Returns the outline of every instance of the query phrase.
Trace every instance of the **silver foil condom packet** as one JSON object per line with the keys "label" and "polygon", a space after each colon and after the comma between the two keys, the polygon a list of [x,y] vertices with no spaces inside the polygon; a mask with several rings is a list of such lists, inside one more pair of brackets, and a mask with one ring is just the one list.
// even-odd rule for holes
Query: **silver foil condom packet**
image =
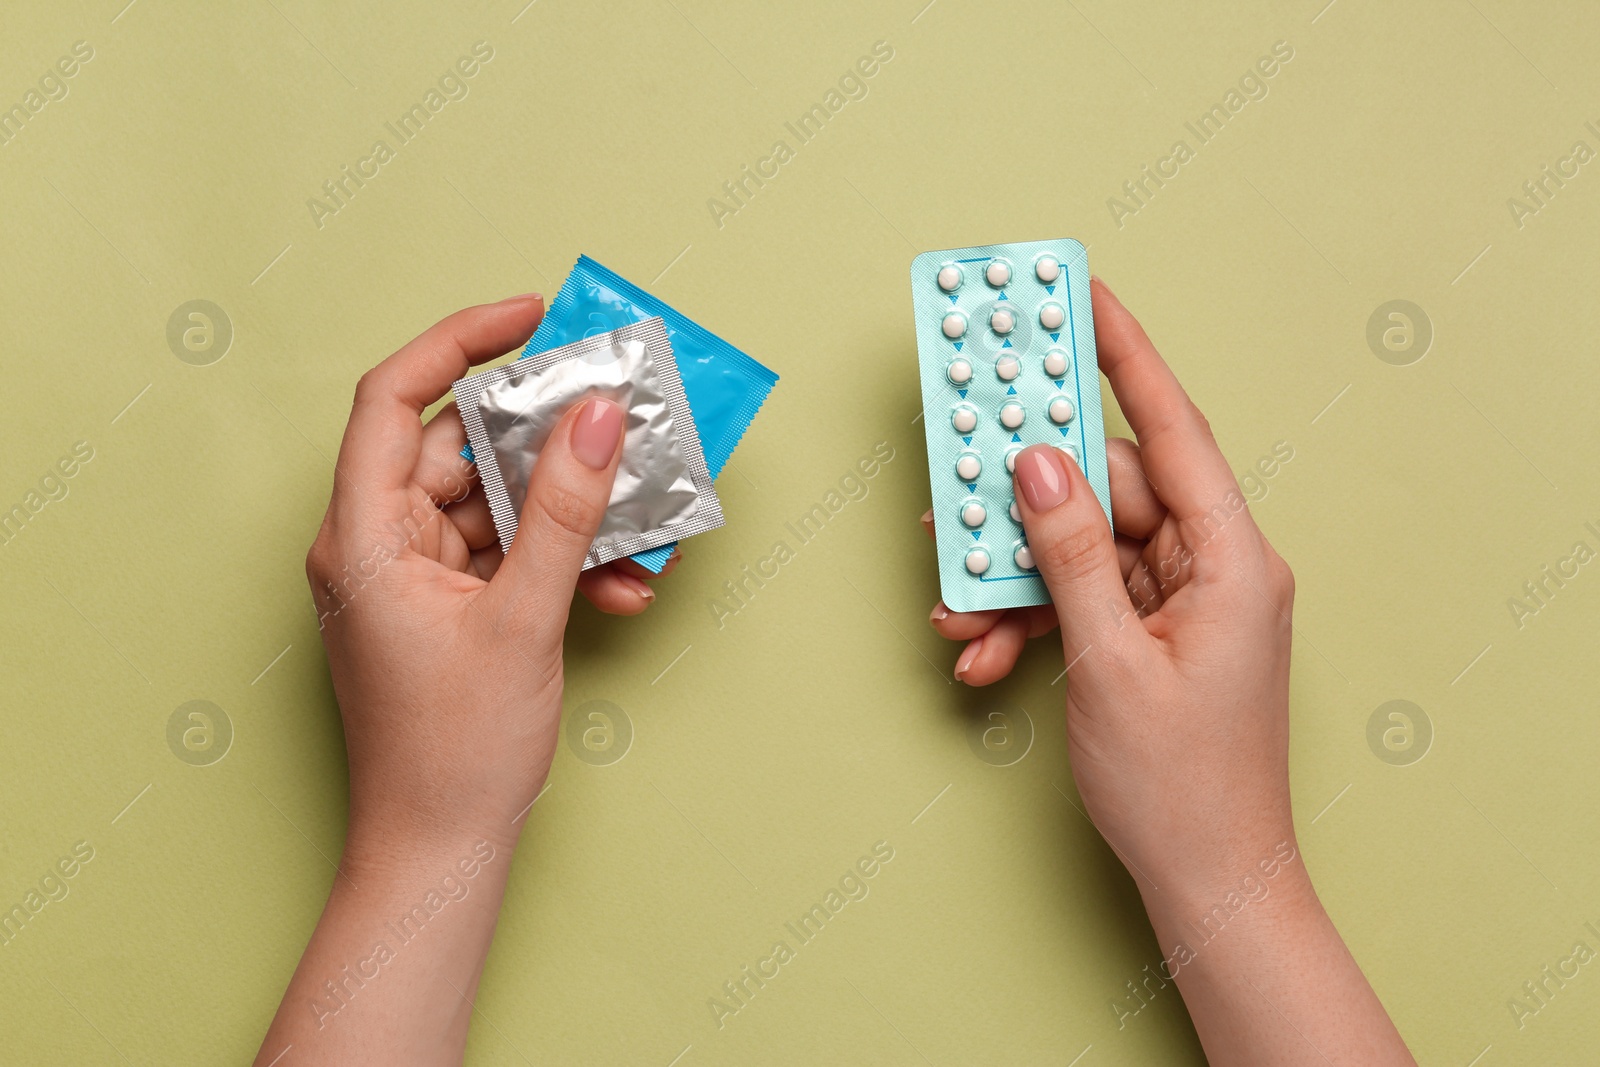
{"label": "silver foil condom packet", "polygon": [[503,549],[510,550],[531,474],[554,426],[569,408],[593,396],[616,401],[625,413],[622,451],[608,508],[584,565],[586,569],[710,530],[725,524],[662,319],[656,316],[455,381],[453,389]]}

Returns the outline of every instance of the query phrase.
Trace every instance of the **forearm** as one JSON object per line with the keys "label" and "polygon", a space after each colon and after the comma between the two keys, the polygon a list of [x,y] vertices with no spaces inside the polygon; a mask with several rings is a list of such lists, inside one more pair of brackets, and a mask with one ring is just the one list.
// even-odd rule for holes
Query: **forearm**
{"label": "forearm", "polygon": [[492,938],[510,864],[512,847],[463,832],[422,843],[404,841],[404,835],[362,836],[353,830],[326,906],[260,1050],[256,1067],[267,1067],[292,1044],[294,1053],[282,1063],[395,1064],[461,1062],[472,1010],[471,1003]]}
{"label": "forearm", "polygon": [[[1272,856],[1249,862],[1237,871],[1158,890],[1143,886],[1146,906],[1164,954],[1163,975],[1174,977],[1211,1063],[1234,1065],[1334,1064],[1392,1065],[1415,1064],[1397,1031],[1325,912],[1292,843],[1284,842]],[[1267,876],[1263,863],[1275,871]]]}

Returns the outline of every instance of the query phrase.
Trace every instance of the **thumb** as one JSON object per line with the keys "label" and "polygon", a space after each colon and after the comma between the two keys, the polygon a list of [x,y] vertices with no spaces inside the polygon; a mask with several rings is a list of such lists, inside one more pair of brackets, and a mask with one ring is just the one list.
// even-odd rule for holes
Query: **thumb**
{"label": "thumb", "polygon": [[596,396],[569,409],[551,433],[534,466],[512,544],[503,563],[490,584],[490,595],[498,598],[500,612],[528,628],[558,637],[564,628],[576,582],[609,503],[621,449],[624,413],[618,403]]}
{"label": "thumb", "polygon": [[1093,647],[1108,649],[1131,639],[1124,623],[1136,614],[1123,583],[1112,530],[1101,505],[1077,464],[1055,447],[1035,444],[1018,455],[1015,465],[1016,498],[1032,557],[1051,594],[1061,625],[1064,647],[1069,664]]}

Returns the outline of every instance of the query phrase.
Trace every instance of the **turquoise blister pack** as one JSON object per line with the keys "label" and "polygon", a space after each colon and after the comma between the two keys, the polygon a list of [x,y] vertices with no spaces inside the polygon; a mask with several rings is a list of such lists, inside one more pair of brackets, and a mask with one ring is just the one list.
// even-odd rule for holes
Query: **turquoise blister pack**
{"label": "turquoise blister pack", "polygon": [[1012,476],[1016,454],[1029,445],[1045,443],[1061,449],[1080,465],[1110,520],[1109,486],[1086,252],[1077,240],[1062,239],[924,252],[912,260],[911,281],[942,598],[949,609],[962,612],[1045,604],[1051,598],[1035,567],[1015,503]]}

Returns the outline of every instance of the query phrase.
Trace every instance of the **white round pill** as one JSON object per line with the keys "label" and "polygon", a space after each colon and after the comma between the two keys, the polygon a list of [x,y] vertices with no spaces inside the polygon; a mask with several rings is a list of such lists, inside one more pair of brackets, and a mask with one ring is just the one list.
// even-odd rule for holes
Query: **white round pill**
{"label": "white round pill", "polygon": [[1015,356],[1003,355],[997,359],[995,366],[998,377],[1004,381],[1013,381],[1019,376],[1021,368],[1019,360]]}
{"label": "white round pill", "polygon": [[960,386],[971,380],[973,371],[970,363],[963,359],[955,359],[947,367],[947,377],[954,384]]}
{"label": "white round pill", "polygon": [[970,528],[976,528],[982,526],[987,516],[986,509],[982,503],[974,499],[964,504],[961,510],[961,518],[964,524]]}
{"label": "white round pill", "polygon": [[1008,450],[1005,456],[1005,465],[1008,472],[1014,474],[1016,459],[1021,450],[1019,447]]}
{"label": "white round pill", "polygon": [[1022,405],[1015,401],[1007,401],[1000,409],[999,418],[1002,425],[1007,429],[1015,430],[1022,426],[1025,418],[1025,411]]}
{"label": "white round pill", "polygon": [[1035,267],[1037,276],[1041,283],[1048,285],[1053,284],[1060,275],[1060,264],[1057,258],[1048,254],[1037,259]]}
{"label": "white round pill", "polygon": [[1073,403],[1067,397],[1055,397],[1048,406],[1048,413],[1050,420],[1058,425],[1063,425],[1070,422],[1073,418],[1075,413]]}
{"label": "white round pill", "polygon": [[953,427],[959,432],[964,434],[972,432],[977,424],[977,413],[975,409],[966,405],[962,405],[955,408],[952,413],[951,420]]}
{"label": "white round pill", "polygon": [[1074,463],[1081,465],[1077,449],[1072,443],[1064,442],[1058,446],[1059,450],[1070,457]]}
{"label": "white round pill", "polygon": [[1014,562],[1019,569],[1026,570],[1031,570],[1035,569],[1034,561],[1029,548],[1025,543],[1016,547],[1014,554]]}
{"label": "white round pill", "polygon": [[937,277],[937,283],[944,292],[952,292],[959,288],[963,279],[962,273],[959,267],[954,265],[946,265],[939,270]]}
{"label": "white round pill", "polygon": [[1039,316],[1041,324],[1045,329],[1051,331],[1058,330],[1062,325],[1065,319],[1065,314],[1061,305],[1054,302],[1048,302],[1040,308]]}
{"label": "white round pill", "polygon": [[966,568],[971,574],[980,576],[989,570],[991,560],[988,551],[980,546],[975,546],[966,552],[965,561]]}
{"label": "white round pill", "polygon": [[1064,349],[1052,348],[1047,353],[1044,359],[1044,368],[1046,375],[1052,378],[1060,378],[1064,376],[1069,365],[1068,356]]}
{"label": "white round pill", "polygon": [[978,478],[982,470],[982,465],[979,456],[974,453],[968,452],[962,454],[958,459],[956,465],[956,472],[961,481],[972,482]]}
{"label": "white round pill", "polygon": [[1015,317],[1009,309],[999,308],[992,312],[990,319],[990,325],[996,334],[1003,336],[1009,334],[1015,327]]}
{"label": "white round pill", "polygon": [[1008,284],[1012,276],[1011,266],[1006,261],[997,259],[990,262],[985,271],[985,278],[990,287],[1001,288]]}
{"label": "white round pill", "polygon": [[1009,510],[1009,515],[1013,522],[1020,523],[1020,512],[1015,497],[1010,501]]}
{"label": "white round pill", "polygon": [[963,336],[967,328],[967,320],[965,315],[958,311],[950,311],[945,314],[942,321],[942,331],[947,338],[954,339]]}

